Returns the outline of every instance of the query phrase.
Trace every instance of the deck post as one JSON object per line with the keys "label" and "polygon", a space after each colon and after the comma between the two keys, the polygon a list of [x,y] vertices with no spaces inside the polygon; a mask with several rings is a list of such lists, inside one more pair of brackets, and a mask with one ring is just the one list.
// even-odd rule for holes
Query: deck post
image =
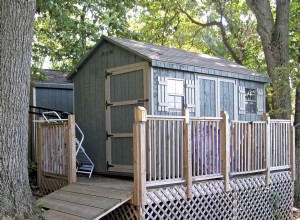
{"label": "deck post", "polygon": [[226,192],[230,191],[229,179],[230,165],[230,137],[229,118],[228,113],[224,111],[222,111],[221,114],[222,119],[221,128],[221,141],[222,167],[222,171],[224,178],[224,188]]}
{"label": "deck post", "polygon": [[146,195],[145,197],[146,191],[146,130],[147,112],[145,108],[139,106],[134,108],[134,113],[135,121],[133,127],[133,142],[134,164],[134,184],[133,203],[136,207],[137,205],[139,210],[140,209],[145,206],[146,202]]}
{"label": "deck post", "polygon": [[[42,137],[43,139],[42,130],[42,122],[39,122],[38,125],[38,153],[37,164],[38,162],[37,171],[37,183],[40,188],[41,184],[41,180],[43,161],[43,155],[44,149],[43,151]],[[39,121],[43,121],[43,117],[39,117],[38,119]]]}
{"label": "deck post", "polygon": [[262,116],[262,120],[265,121],[266,121],[266,141],[265,158],[266,176],[266,185],[269,186],[270,184],[270,169],[271,165],[270,160],[270,118],[268,114],[266,113]]}
{"label": "deck post", "polygon": [[189,111],[188,109],[184,109],[183,112],[183,116],[185,116],[183,137],[184,139],[184,160],[183,158],[184,166],[184,176],[186,184],[186,194],[188,199],[191,199],[192,197],[192,163],[191,156],[192,158],[191,151],[191,126],[189,116]]}
{"label": "deck post", "polygon": [[290,118],[290,164],[292,176],[292,180],[295,181],[295,175],[296,171],[295,162],[295,134],[294,119],[293,115],[290,115],[289,120]]}
{"label": "deck post", "polygon": [[75,116],[73,115],[69,115],[68,118],[68,131],[67,148],[68,156],[67,154],[68,166],[68,184],[76,182],[76,144],[75,125]]}

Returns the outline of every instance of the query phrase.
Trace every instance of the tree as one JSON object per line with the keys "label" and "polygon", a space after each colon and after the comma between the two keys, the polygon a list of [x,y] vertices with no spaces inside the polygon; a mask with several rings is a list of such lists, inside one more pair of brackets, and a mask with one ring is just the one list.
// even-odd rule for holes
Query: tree
{"label": "tree", "polygon": [[121,37],[129,37],[127,27],[127,13],[134,5],[135,1],[129,0],[71,0],[67,1],[61,0],[37,0],[36,20],[34,30],[35,41],[33,47],[33,67],[38,70],[42,68],[45,58],[48,57],[54,69],[59,69],[63,71],[72,71],[74,67],[88,50],[99,40],[102,34],[113,35],[117,35]]}
{"label": "tree", "polygon": [[291,96],[289,78],[290,77],[288,73],[274,74],[274,70],[278,68],[287,66],[289,59],[289,24],[290,0],[282,0],[276,1],[276,9],[272,8],[270,1],[246,0],[247,4],[255,15],[257,20],[257,30],[260,36],[266,60],[268,72],[273,81],[273,99],[272,101],[275,118],[287,118],[292,113],[291,108]]}
{"label": "tree", "polygon": [[28,112],[29,98],[29,81],[31,61],[31,54],[33,35],[33,29],[35,6],[35,0],[0,0],[0,219],[8,217],[15,219],[36,219],[36,211],[29,185],[27,167]]}
{"label": "tree", "polygon": [[296,152],[295,156],[296,160],[296,176],[294,192],[295,197],[294,198],[294,206],[300,207],[300,32],[299,21],[300,5],[300,1],[292,1],[290,8],[290,51],[291,57],[294,61],[295,67],[297,64],[297,68],[294,68],[293,81],[293,86],[296,90],[295,101],[295,115],[296,137]]}
{"label": "tree", "polygon": [[148,0],[139,0],[139,4],[142,8],[137,17],[136,25],[132,25],[141,33],[137,34],[139,40],[170,46],[174,46],[183,49],[215,55],[233,60],[250,68],[262,73],[266,73],[266,67],[263,53],[258,34],[255,29],[256,22],[255,17],[248,8],[244,1],[204,0],[199,1],[191,0],[179,0],[175,1],[167,0],[156,1]]}

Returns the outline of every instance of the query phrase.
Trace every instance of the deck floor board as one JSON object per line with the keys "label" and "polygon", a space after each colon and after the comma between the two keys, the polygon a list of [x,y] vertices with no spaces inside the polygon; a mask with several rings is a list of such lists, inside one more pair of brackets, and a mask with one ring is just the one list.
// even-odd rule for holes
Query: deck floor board
{"label": "deck floor board", "polygon": [[37,204],[41,205],[45,210],[42,216],[46,219],[55,219],[57,220],[68,219],[80,220],[85,219],[98,219],[131,199],[133,192],[133,181],[121,179],[104,177],[92,177],[91,179],[84,177],[79,177],[76,183],[71,184],[64,187],[38,200]]}
{"label": "deck floor board", "polygon": [[68,220],[89,220],[85,218],[83,218],[76,216],[61,212],[53,210],[48,210],[46,215],[43,216],[45,220],[57,220],[55,219],[63,220],[61,219]]}

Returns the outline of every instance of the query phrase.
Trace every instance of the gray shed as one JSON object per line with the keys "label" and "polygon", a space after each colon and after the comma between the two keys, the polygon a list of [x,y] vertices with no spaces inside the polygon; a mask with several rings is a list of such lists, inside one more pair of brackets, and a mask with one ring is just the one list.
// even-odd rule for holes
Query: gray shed
{"label": "gray shed", "polygon": [[42,81],[34,80],[31,81],[31,96],[30,105],[32,106],[44,108],[57,110],[62,111],[73,112],[73,84],[67,80],[65,75],[59,71],[53,70],[42,70],[46,77],[46,79]]}
{"label": "gray shed", "polygon": [[150,115],[180,115],[184,107],[189,108],[191,116],[204,117],[218,116],[223,109],[228,112],[231,120],[255,121],[260,119],[265,110],[265,83],[271,82],[269,78],[228,60],[203,54],[194,53],[172,48],[124,39],[102,36],[101,40],[93,48],[81,61],[74,72],[68,75],[68,79],[74,82],[75,113],[77,122],[85,134],[84,146],[94,163],[96,172],[106,173],[121,172],[129,175],[132,171],[133,165],[132,140],[133,110],[135,106],[144,106]]}
{"label": "gray shed", "polygon": [[62,72],[55,70],[49,70],[45,69],[40,72],[45,73],[46,79],[42,81],[32,79],[30,85],[30,105],[29,109],[30,115],[29,122],[29,158],[34,161],[36,161],[37,147],[37,125],[32,122],[32,121],[37,119],[42,116],[40,113],[53,110],[60,113],[65,112],[73,113],[73,85],[66,77]]}

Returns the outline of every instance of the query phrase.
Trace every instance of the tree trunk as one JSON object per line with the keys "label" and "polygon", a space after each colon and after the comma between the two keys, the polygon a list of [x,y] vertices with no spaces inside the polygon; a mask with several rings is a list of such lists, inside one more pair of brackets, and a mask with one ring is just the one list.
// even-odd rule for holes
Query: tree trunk
{"label": "tree trunk", "polygon": [[299,85],[296,89],[296,95],[295,114],[295,123],[296,127],[295,131],[296,135],[295,153],[296,173],[296,177],[294,187],[294,206],[300,208],[300,90]]}
{"label": "tree trunk", "polygon": [[86,6],[83,6],[82,13],[80,17],[81,24],[81,28],[83,29],[81,32],[82,48],[82,54],[85,55],[87,51],[87,35],[86,31],[84,27],[85,27],[85,22],[86,10],[87,10]]}
{"label": "tree trunk", "polygon": [[288,65],[289,55],[289,49],[288,45],[289,35],[289,10],[290,0],[282,0],[276,1],[276,16],[275,20],[271,11],[270,1],[259,1],[247,0],[248,5],[255,15],[257,20],[257,30],[261,38],[262,43],[267,64],[268,72],[273,81],[272,86],[274,91],[273,102],[273,108],[275,111],[274,116],[277,118],[287,118],[291,113],[291,96],[289,78],[288,73],[284,74],[275,74],[275,69]]}
{"label": "tree trunk", "polygon": [[29,185],[27,168],[28,136],[28,116],[29,94],[29,84],[31,60],[31,53],[33,37],[33,28],[35,8],[35,0],[0,0],[0,219],[4,219],[8,217],[15,219],[37,219],[37,208],[35,208]]}
{"label": "tree trunk", "polygon": [[[295,110],[295,132],[296,138],[295,143],[296,141],[295,148],[295,154],[296,172],[296,177],[294,187],[294,206],[300,208],[300,89],[299,85],[297,85],[296,90]],[[298,64],[300,68],[300,56],[298,56]],[[299,47],[299,51],[300,53],[300,49]]]}

